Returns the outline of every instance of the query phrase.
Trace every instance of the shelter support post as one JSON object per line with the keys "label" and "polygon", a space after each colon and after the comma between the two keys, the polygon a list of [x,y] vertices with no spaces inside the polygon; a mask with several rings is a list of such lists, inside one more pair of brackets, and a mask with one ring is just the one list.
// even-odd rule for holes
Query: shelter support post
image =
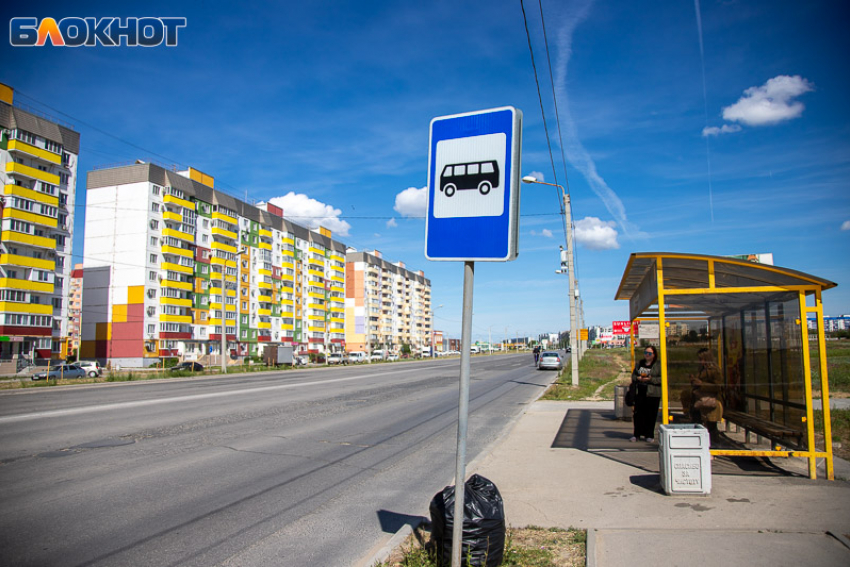
{"label": "shelter support post", "polygon": [[824,424],[824,432],[826,459],[826,475],[829,480],[834,480],[834,468],[832,440],[831,423],[831,411],[829,401],[828,367],[826,353],[826,349],[821,290],[817,289],[815,292],[815,298],[816,304],[814,310],[816,315],[819,359],[819,365],[821,385],[821,392],[822,408]]}
{"label": "shelter support post", "polygon": [[806,295],[802,289],[799,293],[800,315],[799,321],[802,338],[802,345],[804,378],[806,402],[806,425],[808,452],[808,461],[809,475],[811,479],[817,479],[815,451],[814,425],[812,401],[811,367],[809,343],[808,339]]}
{"label": "shelter support post", "polygon": [[659,328],[659,346],[661,361],[662,403],[662,423],[666,425],[670,422],[668,392],[668,367],[666,331],[665,303],[663,277],[663,260],[659,257],[657,261],[656,273],[657,277],[657,296]]}

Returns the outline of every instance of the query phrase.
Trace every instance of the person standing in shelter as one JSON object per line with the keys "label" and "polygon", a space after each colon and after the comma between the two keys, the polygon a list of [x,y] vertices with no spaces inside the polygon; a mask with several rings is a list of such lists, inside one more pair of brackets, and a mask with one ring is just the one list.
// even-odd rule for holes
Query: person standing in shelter
{"label": "person standing in shelter", "polygon": [[639,361],[633,370],[631,378],[636,385],[636,394],[633,419],[634,433],[630,440],[632,442],[645,439],[650,442],[654,441],[654,431],[662,392],[661,385],[661,366],[658,356],[656,347],[649,345],[644,352],[644,359]]}

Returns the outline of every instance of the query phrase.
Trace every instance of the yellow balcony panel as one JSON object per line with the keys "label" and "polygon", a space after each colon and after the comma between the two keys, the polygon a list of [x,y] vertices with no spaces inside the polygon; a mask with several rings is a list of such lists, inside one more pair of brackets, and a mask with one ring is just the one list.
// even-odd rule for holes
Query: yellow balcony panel
{"label": "yellow balcony panel", "polygon": [[160,265],[162,269],[188,274],[194,274],[194,267],[185,266],[168,262],[164,262]]}
{"label": "yellow balcony panel", "polygon": [[212,212],[212,218],[216,220],[220,220],[224,222],[235,225],[239,224],[237,218],[230,216],[220,212]]}
{"label": "yellow balcony panel", "polygon": [[292,306],[293,304],[293,300],[289,299],[283,299],[279,301],[280,306],[281,305]]}
{"label": "yellow balcony panel", "polygon": [[344,267],[342,267],[335,265],[331,265],[330,268],[332,271],[342,273],[344,274]]}
{"label": "yellow balcony panel", "polygon": [[51,260],[41,259],[12,254],[2,254],[0,257],[0,264],[34,268],[51,271],[55,271],[55,262]]}
{"label": "yellow balcony panel", "polygon": [[[225,321],[225,326],[234,326],[236,325],[236,321],[235,318],[226,318]],[[226,315],[226,317],[230,317],[230,315]]]}
{"label": "yellow balcony panel", "polygon": [[260,289],[268,289],[268,290],[272,289],[272,284],[267,282],[258,282],[257,285]]}
{"label": "yellow balcony panel", "polygon": [[0,312],[29,314],[46,315],[53,315],[53,306],[49,304],[23,303],[2,301],[4,302],[0,302]]}
{"label": "yellow balcony panel", "polygon": [[169,220],[177,222],[182,222],[182,214],[170,211],[163,211],[163,217],[165,220]]}
{"label": "yellow balcony panel", "polygon": [[281,330],[293,330],[294,328],[294,326],[293,325],[283,324],[280,327]]}
{"label": "yellow balcony panel", "polygon": [[182,290],[187,291],[192,291],[192,283],[188,282],[183,282],[171,280],[163,279],[161,283],[163,287]]}
{"label": "yellow balcony panel", "polygon": [[[225,281],[231,283],[235,283],[236,281],[236,276],[232,275],[226,275],[225,277]],[[229,290],[232,291],[235,295],[235,291],[233,290]]]}
{"label": "yellow balcony panel", "polygon": [[12,218],[24,221],[43,226],[54,228],[58,227],[58,222],[56,218],[17,209],[6,207],[3,211],[3,218]]}
{"label": "yellow balcony panel", "polygon": [[308,295],[309,297],[314,298],[319,298],[324,299],[324,297],[325,297],[323,293],[319,293],[309,292]]}
{"label": "yellow balcony panel", "polygon": [[46,282],[35,282],[27,280],[11,278],[0,278],[0,288],[7,288],[12,289],[32,291],[44,293],[53,293],[55,284]]}
{"label": "yellow balcony panel", "polygon": [[238,265],[236,261],[228,260],[227,259],[225,264],[227,267],[236,268],[238,267]]}
{"label": "yellow balcony panel", "polygon": [[336,313],[344,313],[344,307],[335,307],[331,306],[330,309],[331,312]]}
{"label": "yellow balcony panel", "polygon": [[324,273],[325,272],[312,269],[308,269],[308,274],[319,278],[324,278]]}
{"label": "yellow balcony panel", "polygon": [[261,228],[259,230],[259,234],[261,237],[272,238],[272,232],[273,231]]}
{"label": "yellow balcony panel", "polygon": [[257,315],[262,316],[271,316],[271,310],[269,309],[258,309],[257,311]]}
{"label": "yellow balcony panel", "polygon": [[330,279],[332,280],[330,281],[337,282],[343,284],[344,284],[344,277],[340,276],[332,275]]}
{"label": "yellow balcony panel", "polygon": [[322,250],[314,247],[313,246],[309,246],[309,252],[317,254],[323,256],[325,255],[325,251]]}
{"label": "yellow balcony panel", "polygon": [[163,305],[170,305],[186,307],[192,307],[194,302],[190,299],[175,298],[165,297],[161,297],[160,302]]}
{"label": "yellow balcony panel", "polygon": [[269,322],[259,322],[256,324],[258,329],[271,329],[271,323]]}
{"label": "yellow balcony panel", "polygon": [[174,229],[164,228],[162,231],[163,236],[170,236],[193,244],[195,239],[194,235],[182,232]]}
{"label": "yellow balcony panel", "polygon": [[35,168],[12,162],[8,162],[6,165],[6,173],[31,179],[39,180],[52,185],[59,185],[60,180],[58,175],[39,170]]}
{"label": "yellow balcony panel", "polygon": [[213,326],[220,325],[221,325],[221,319],[219,318],[211,318],[210,320],[209,318],[208,324]]}
{"label": "yellow balcony panel", "polygon": [[268,295],[259,295],[257,299],[260,302],[272,303],[272,297]]}
{"label": "yellow balcony panel", "polygon": [[272,250],[272,243],[260,242],[257,245],[258,248],[268,250]]}
{"label": "yellow balcony panel", "polygon": [[8,144],[8,152],[21,153],[39,160],[53,164],[60,165],[62,160],[60,155],[41,148],[38,148],[32,145],[19,140],[10,140]]}
{"label": "yellow balcony panel", "polygon": [[220,266],[224,266],[226,262],[225,259],[216,257],[212,257],[209,262],[213,265]]}
{"label": "yellow balcony panel", "polygon": [[4,194],[17,196],[49,205],[58,207],[59,202],[58,197],[39,191],[12,184],[8,184],[4,186]]}
{"label": "yellow balcony panel", "polygon": [[163,203],[169,203],[174,204],[195,211],[195,203],[178,197],[174,195],[164,194],[163,197]]}
{"label": "yellow balcony panel", "polygon": [[260,269],[258,271],[259,275],[271,277],[272,276],[272,272],[270,270]]}
{"label": "yellow balcony panel", "polygon": [[324,332],[325,330],[324,326],[320,326],[316,327],[312,326],[308,326],[308,331],[313,332]]}
{"label": "yellow balcony panel", "polygon": [[184,315],[174,315],[162,314],[159,318],[159,322],[167,322],[188,324],[192,324],[192,317]]}
{"label": "yellow balcony panel", "polygon": [[325,319],[326,318],[322,315],[309,315],[308,318],[309,320],[316,321],[324,321]]}
{"label": "yellow balcony panel", "polygon": [[281,263],[281,267],[290,269],[294,269],[294,264],[286,259],[284,259]]}
{"label": "yellow balcony panel", "polygon": [[221,310],[222,308],[222,303],[212,302],[209,304],[209,308],[212,310]]}
{"label": "yellow balcony panel", "polygon": [[171,254],[178,255],[184,257],[190,258],[194,258],[194,253],[190,250],[167,245],[163,245],[161,248],[162,254]]}
{"label": "yellow balcony panel", "polygon": [[234,240],[237,238],[237,233],[234,231],[229,231],[219,227],[212,227],[211,231],[213,235],[221,236],[227,238]]}
{"label": "yellow balcony panel", "polygon": [[55,250],[56,246],[56,242],[55,239],[20,233],[13,231],[2,231],[2,241],[5,243],[14,242],[31,246]]}
{"label": "yellow balcony panel", "polygon": [[281,242],[287,244],[294,245],[294,240],[286,237],[282,237],[284,238],[281,238]]}
{"label": "yellow balcony panel", "polygon": [[223,242],[219,242],[215,241],[217,242],[212,242],[211,247],[214,250],[219,250],[235,254],[237,253],[237,247]]}

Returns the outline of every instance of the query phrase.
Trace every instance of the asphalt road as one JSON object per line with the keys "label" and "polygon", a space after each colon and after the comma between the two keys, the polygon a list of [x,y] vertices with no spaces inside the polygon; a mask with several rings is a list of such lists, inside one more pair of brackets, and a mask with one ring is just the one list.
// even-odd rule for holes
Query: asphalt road
{"label": "asphalt road", "polygon": [[[345,566],[359,562],[413,516],[426,513],[431,497],[453,479],[456,438],[459,359],[301,370],[276,373],[11,391],[0,394],[0,565],[31,566]],[[473,357],[467,456],[472,461],[555,378],[555,373],[535,371],[530,354]]]}

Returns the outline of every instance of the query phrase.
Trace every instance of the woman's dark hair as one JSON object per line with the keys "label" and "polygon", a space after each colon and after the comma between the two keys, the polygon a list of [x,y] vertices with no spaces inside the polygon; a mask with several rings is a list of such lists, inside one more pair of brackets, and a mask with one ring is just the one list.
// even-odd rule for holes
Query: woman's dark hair
{"label": "woman's dark hair", "polygon": [[656,347],[653,345],[649,345],[645,348],[652,350],[653,354],[654,354],[653,361],[654,362],[659,360],[658,352]]}

